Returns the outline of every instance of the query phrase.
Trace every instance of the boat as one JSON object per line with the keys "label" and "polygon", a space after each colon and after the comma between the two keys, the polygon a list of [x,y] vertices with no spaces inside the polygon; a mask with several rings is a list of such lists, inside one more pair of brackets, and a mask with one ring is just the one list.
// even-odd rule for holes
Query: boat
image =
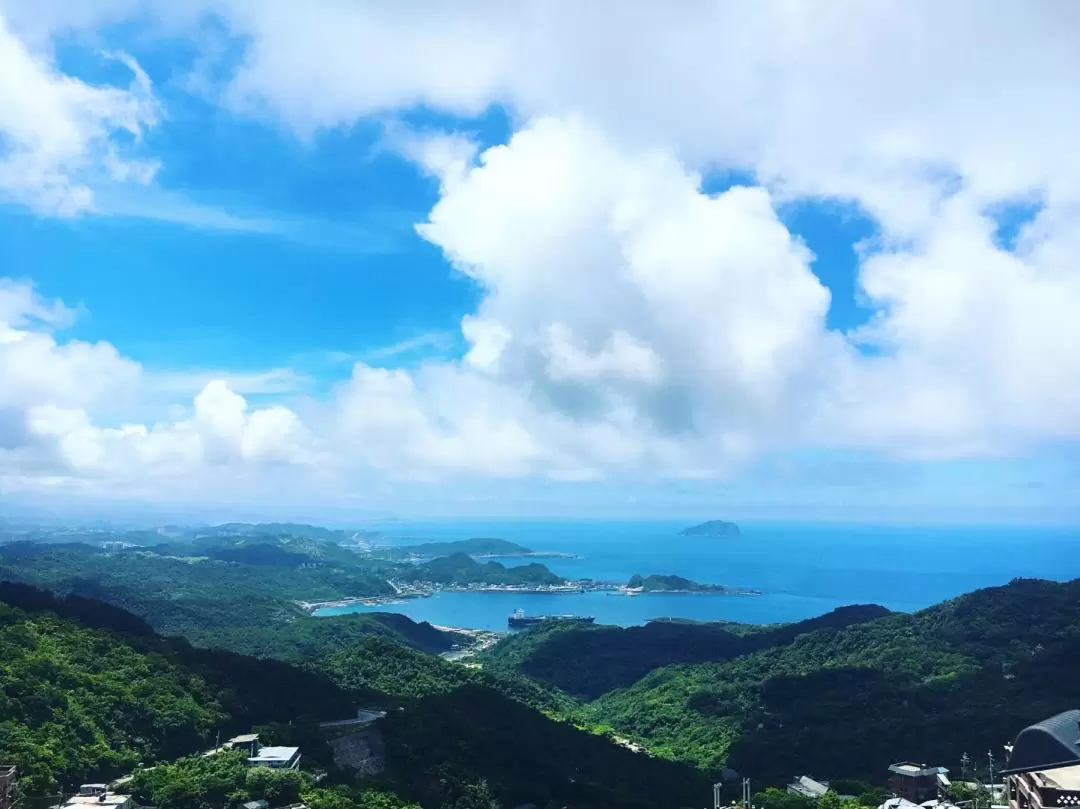
{"label": "boat", "polygon": [[562,615],[552,615],[526,616],[523,610],[519,609],[508,617],[508,626],[513,629],[522,629],[537,626],[550,621],[569,621],[586,624],[592,624],[596,619],[592,616]]}

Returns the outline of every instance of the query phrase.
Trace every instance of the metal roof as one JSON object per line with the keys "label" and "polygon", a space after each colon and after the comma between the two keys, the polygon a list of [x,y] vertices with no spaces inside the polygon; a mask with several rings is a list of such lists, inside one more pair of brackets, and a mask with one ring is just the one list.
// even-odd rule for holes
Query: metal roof
{"label": "metal roof", "polygon": [[299,747],[271,746],[262,746],[256,756],[249,758],[249,761],[255,762],[268,761],[289,761],[299,753]]}
{"label": "metal roof", "polygon": [[1072,709],[1041,721],[1022,730],[1016,738],[1004,774],[1009,774],[1047,770],[1080,764],[1080,710]]}
{"label": "metal roof", "polygon": [[943,775],[948,773],[948,769],[941,767],[931,767],[911,762],[900,762],[889,767],[889,771],[895,774],[910,777],[933,776]]}

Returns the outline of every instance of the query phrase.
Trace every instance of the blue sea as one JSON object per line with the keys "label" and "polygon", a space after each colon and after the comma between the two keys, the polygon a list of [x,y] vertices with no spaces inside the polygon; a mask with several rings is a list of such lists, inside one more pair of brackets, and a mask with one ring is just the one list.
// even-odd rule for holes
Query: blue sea
{"label": "blue sea", "polygon": [[423,541],[498,536],[534,550],[578,554],[581,559],[498,559],[507,566],[539,560],[561,576],[625,583],[632,574],[676,574],[701,582],[741,586],[762,591],[762,596],[712,596],[685,594],[644,594],[635,598],[605,593],[530,595],[495,593],[448,593],[376,607],[354,606],[320,610],[319,616],[354,612],[391,611],[434,624],[505,631],[507,615],[519,608],[530,614],[574,614],[594,616],[599,623],[627,626],[664,616],[759,623],[789,622],[816,616],[843,605],[876,603],[898,611],[913,611],[978,588],[1004,584],[1020,576],[1063,581],[1080,577],[1080,529],[1055,527],[867,526],[811,524],[741,523],[742,537],[726,539],[677,536],[686,521],[448,521],[381,523],[371,527],[384,533],[378,544],[405,546]]}

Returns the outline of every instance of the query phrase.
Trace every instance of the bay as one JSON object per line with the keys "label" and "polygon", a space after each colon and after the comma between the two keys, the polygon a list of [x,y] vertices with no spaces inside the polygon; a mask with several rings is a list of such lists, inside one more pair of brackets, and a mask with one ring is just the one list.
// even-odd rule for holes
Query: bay
{"label": "bay", "polygon": [[320,609],[319,616],[356,612],[393,611],[436,624],[505,631],[507,615],[517,608],[529,614],[593,615],[598,623],[630,626],[661,616],[760,623],[788,622],[816,616],[842,605],[876,603],[898,611],[913,611],[978,588],[1003,584],[1018,577],[1066,580],[1080,576],[1080,530],[1074,527],[1020,526],[888,526],[775,523],[741,523],[742,537],[731,539],[678,536],[686,521],[493,520],[487,521],[397,522],[368,526],[384,533],[378,544],[406,546],[423,541],[497,536],[536,550],[580,555],[579,559],[498,559],[508,565],[540,560],[559,575],[624,583],[635,573],[677,574],[701,582],[741,586],[762,591],[762,596],[713,596],[682,594],[646,594],[636,597],[598,593],[547,595],[495,593],[447,593],[375,607],[357,605]]}

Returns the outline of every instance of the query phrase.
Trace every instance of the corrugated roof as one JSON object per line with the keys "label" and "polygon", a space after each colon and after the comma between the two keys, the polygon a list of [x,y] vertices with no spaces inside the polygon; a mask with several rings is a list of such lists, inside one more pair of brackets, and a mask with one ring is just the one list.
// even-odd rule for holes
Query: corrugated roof
{"label": "corrugated roof", "polygon": [[1015,740],[1004,774],[1049,770],[1080,764],[1080,710],[1073,709],[1041,721],[1022,730]]}

